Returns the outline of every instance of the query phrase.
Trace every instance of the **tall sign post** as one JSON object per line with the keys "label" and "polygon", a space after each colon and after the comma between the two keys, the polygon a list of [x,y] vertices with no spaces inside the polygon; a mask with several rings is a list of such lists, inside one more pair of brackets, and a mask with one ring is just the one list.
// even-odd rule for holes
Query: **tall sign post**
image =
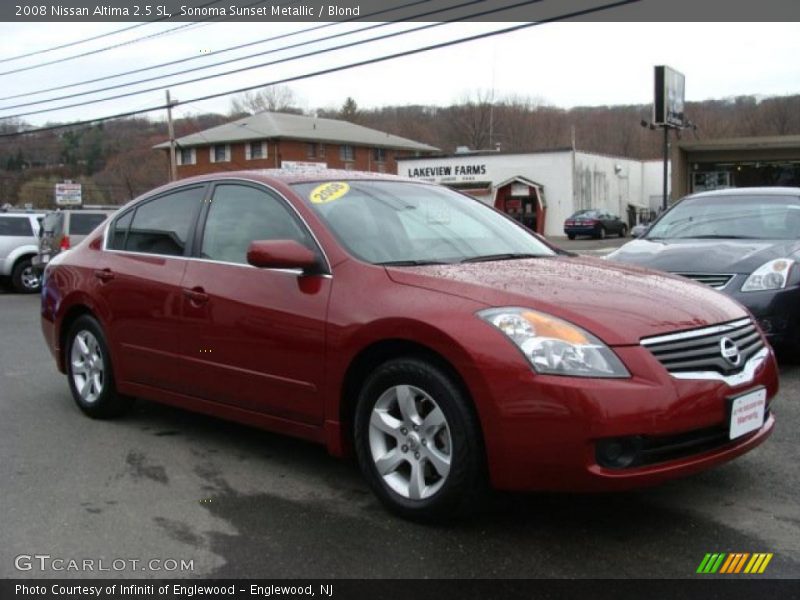
{"label": "tall sign post", "polygon": [[685,78],[683,74],[667,66],[655,66],[655,83],[652,126],[663,128],[664,133],[663,162],[663,189],[662,210],[666,210],[668,203],[668,176],[669,154],[669,129],[682,129],[686,124],[684,112],[685,94]]}

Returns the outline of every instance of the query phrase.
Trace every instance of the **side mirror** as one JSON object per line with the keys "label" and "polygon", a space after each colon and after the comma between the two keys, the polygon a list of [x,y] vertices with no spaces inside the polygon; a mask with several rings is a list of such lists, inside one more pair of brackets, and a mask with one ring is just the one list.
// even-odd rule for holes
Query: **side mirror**
{"label": "side mirror", "polygon": [[247,260],[250,265],[260,268],[291,269],[300,269],[305,272],[317,267],[319,262],[317,256],[312,250],[293,240],[251,241],[247,251]]}

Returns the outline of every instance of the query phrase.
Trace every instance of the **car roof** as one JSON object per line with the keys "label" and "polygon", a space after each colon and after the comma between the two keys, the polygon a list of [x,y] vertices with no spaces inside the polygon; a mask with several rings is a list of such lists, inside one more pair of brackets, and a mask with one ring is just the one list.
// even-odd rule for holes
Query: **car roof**
{"label": "car roof", "polygon": [[686,197],[689,198],[697,198],[723,196],[733,196],[742,197],[758,195],[759,196],[800,196],[800,187],[745,187],[743,188],[729,188],[695,193]]}
{"label": "car roof", "polygon": [[330,181],[351,180],[373,180],[424,183],[430,183],[422,181],[390,174],[350,170],[330,169],[255,169],[253,170],[229,171],[219,173],[207,174],[181,180],[175,183],[183,184],[188,183],[195,183],[225,179],[244,179],[257,180],[266,183],[280,182],[286,184],[306,183]]}

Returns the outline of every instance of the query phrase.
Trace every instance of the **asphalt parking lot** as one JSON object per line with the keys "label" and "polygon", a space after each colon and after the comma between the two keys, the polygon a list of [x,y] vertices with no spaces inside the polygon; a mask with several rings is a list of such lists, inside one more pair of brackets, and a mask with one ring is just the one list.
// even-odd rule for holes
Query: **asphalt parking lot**
{"label": "asphalt parking lot", "polygon": [[141,401],[129,417],[112,422],[89,421],[73,404],[64,377],[57,372],[38,330],[38,297],[0,293],[0,470],[3,543],[0,547],[0,577],[90,577],[99,573],[15,568],[18,555],[48,555],[53,558],[149,561],[154,558],[193,561],[192,571],[144,571],[128,562],[124,570],[101,573],[105,577],[383,577],[388,578],[649,577],[692,577],[706,552],[773,552],[775,556],[763,577],[800,577],[800,467],[798,457],[800,366],[782,364],[782,389],[773,409],[779,422],[771,439],[750,454],[710,472],[648,490],[614,495],[497,495],[486,511],[469,520],[437,528],[404,522],[386,513],[365,487],[354,463],[331,458],[322,447]]}

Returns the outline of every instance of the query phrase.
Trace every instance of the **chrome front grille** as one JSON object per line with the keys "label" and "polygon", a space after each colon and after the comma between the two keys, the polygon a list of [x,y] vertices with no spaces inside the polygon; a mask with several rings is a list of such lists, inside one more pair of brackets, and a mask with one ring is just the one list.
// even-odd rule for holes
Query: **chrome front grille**
{"label": "chrome front grille", "polygon": [[707,285],[712,288],[720,290],[725,288],[730,281],[735,276],[732,274],[721,274],[699,273],[686,273],[674,272],[673,274],[682,276]]}
{"label": "chrome front grille", "polygon": [[727,375],[741,371],[749,360],[764,348],[764,343],[753,321],[749,319],[742,319],[728,323],[642,339],[641,344],[649,350],[671,374],[703,373],[712,372]]}

